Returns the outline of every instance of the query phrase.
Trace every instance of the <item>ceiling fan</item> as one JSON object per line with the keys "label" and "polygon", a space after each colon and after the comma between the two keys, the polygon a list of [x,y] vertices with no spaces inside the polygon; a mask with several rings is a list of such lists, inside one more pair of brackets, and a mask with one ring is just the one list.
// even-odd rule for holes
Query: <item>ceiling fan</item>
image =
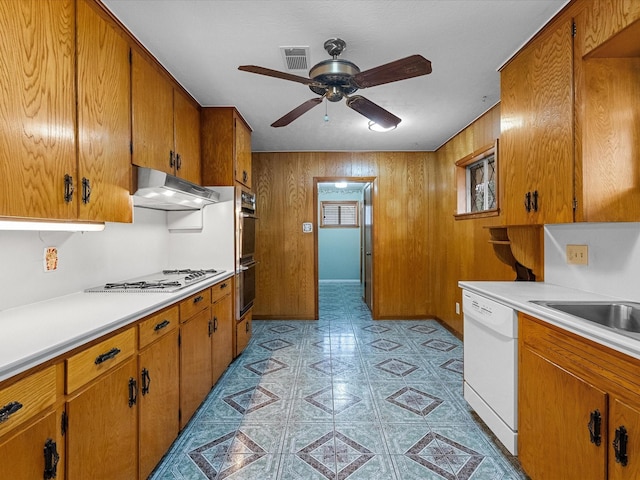
{"label": "ceiling fan", "polygon": [[413,55],[362,72],[353,62],[338,58],[346,47],[346,42],[338,38],[332,38],[324,42],[324,48],[332,58],[321,62],[312,67],[309,72],[309,78],[252,65],[239,66],[239,70],[268,76],[305,84],[320,97],[306,101],[270,125],[274,127],[282,127],[288,125],[302,115],[326,99],[332,102],[337,102],[345,98],[347,106],[384,128],[396,127],[402,119],[362,96],[353,94],[360,89],[407,79],[432,73],[431,62],[420,55]]}

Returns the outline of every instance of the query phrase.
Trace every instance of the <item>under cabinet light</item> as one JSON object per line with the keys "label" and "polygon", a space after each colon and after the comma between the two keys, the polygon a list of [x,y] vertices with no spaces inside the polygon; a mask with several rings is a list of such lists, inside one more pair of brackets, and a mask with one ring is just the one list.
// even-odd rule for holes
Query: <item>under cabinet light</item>
{"label": "under cabinet light", "polygon": [[105,227],[105,223],[87,223],[59,222],[24,221],[0,220],[0,230],[25,231],[66,231],[70,232],[95,231],[103,231]]}

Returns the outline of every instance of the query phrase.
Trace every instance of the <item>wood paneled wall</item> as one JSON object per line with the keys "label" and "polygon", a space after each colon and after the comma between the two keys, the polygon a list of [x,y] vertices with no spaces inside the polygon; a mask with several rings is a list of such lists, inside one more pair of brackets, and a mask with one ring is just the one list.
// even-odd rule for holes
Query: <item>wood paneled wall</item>
{"label": "wood paneled wall", "polygon": [[314,217],[314,177],[374,177],[374,223],[373,314],[375,318],[427,318],[432,312],[428,268],[430,254],[428,224],[429,187],[428,164],[436,158],[434,153],[418,152],[363,152],[351,153],[337,152],[305,153],[253,153],[253,173],[254,189],[257,195],[258,241],[256,257],[260,263],[257,270],[257,287],[254,318],[288,318],[315,319],[317,303],[314,235],[302,233],[302,222],[313,222],[316,230],[318,221]]}
{"label": "wood paneled wall", "polygon": [[[489,233],[485,227],[501,224],[501,216],[474,219],[454,220],[454,214],[457,208],[455,162],[476,150],[495,141],[500,135],[500,107],[496,106],[490,110],[440,148],[436,153],[436,161],[431,164],[429,175],[432,181],[429,189],[431,202],[429,212],[431,237],[430,248],[433,252],[430,273],[431,295],[433,299],[433,314],[459,333],[463,331],[462,312],[456,314],[456,302],[461,306],[461,291],[457,283],[461,280],[512,280],[516,277],[512,269],[499,261],[489,243]],[[500,155],[498,151],[498,169],[500,173]]]}
{"label": "wood paneled wall", "polygon": [[375,177],[374,202],[374,318],[439,318],[456,331],[462,333],[462,314],[456,314],[455,303],[462,300],[458,280],[514,280],[515,273],[497,259],[489,242],[489,232],[482,227],[499,224],[500,217],[454,221],[456,202],[455,161],[492,142],[500,135],[500,107],[495,107],[454,137],[436,152],[337,152],[253,153],[254,189],[257,195],[258,222],[257,277],[258,284],[254,313],[257,318],[313,319],[316,311],[315,247],[313,235],[302,233],[302,222],[318,223],[314,217],[314,177]]}

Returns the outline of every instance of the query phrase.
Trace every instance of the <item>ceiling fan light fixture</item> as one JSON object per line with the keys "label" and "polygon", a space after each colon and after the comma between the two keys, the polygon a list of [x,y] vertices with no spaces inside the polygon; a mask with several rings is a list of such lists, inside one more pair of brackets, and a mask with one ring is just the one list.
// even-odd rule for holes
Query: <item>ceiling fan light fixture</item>
{"label": "ceiling fan light fixture", "polygon": [[386,132],[394,130],[397,128],[397,125],[393,125],[389,127],[384,127],[380,125],[373,121],[369,121],[368,124],[368,129],[375,132]]}

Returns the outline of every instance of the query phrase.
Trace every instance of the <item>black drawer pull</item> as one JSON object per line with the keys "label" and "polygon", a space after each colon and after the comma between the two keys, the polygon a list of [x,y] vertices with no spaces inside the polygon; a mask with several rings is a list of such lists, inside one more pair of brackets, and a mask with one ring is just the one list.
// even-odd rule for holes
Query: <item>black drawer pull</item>
{"label": "black drawer pull", "polygon": [[587,424],[590,436],[590,441],[597,446],[601,446],[601,424],[602,420],[600,412],[596,409],[590,413],[590,420]]}
{"label": "black drawer pull", "polygon": [[158,331],[166,327],[170,324],[170,321],[165,319],[161,322],[155,325],[154,327],[154,331]]}
{"label": "black drawer pull", "polygon": [[0,409],[0,423],[7,421],[11,415],[15,413],[24,406],[19,402],[15,401],[7,404]]}
{"label": "black drawer pull", "polygon": [[227,288],[228,286],[229,285],[225,282],[226,283],[222,283],[220,286],[220,288],[221,290]]}
{"label": "black drawer pull", "polygon": [[106,361],[113,358],[118,355],[121,351],[120,349],[113,347],[115,348],[113,348],[107,352],[100,355],[95,359],[94,363],[97,365],[101,364]]}
{"label": "black drawer pull", "polygon": [[196,304],[197,304],[203,300],[204,300],[204,297],[203,296],[199,296],[195,298],[194,297],[193,303]]}
{"label": "black drawer pull", "polygon": [[47,439],[44,446],[44,458],[45,462],[44,477],[42,477],[46,480],[55,479],[57,476],[57,467],[60,457],[57,448],[56,442],[51,439]]}
{"label": "black drawer pull", "polygon": [[628,461],[627,449],[628,437],[626,429],[624,426],[621,426],[615,430],[615,437],[612,443],[614,449],[615,457],[615,461],[620,464],[624,467],[627,465]]}

